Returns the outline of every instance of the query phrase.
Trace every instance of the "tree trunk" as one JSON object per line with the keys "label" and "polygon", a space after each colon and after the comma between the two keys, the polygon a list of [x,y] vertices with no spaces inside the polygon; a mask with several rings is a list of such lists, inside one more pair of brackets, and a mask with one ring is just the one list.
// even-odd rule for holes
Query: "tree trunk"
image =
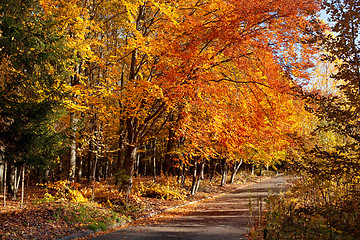
{"label": "tree trunk", "polygon": [[202,159],[201,163],[198,163],[197,178],[196,186],[195,191],[195,193],[198,192],[199,187],[200,183],[200,181],[204,179],[204,165],[205,165],[203,160]]}
{"label": "tree trunk", "polygon": [[15,167],[14,182],[14,186],[13,190],[14,192],[13,199],[16,200],[17,198],[17,196],[19,189],[21,177],[21,173],[19,173],[18,168],[19,167]]}
{"label": "tree trunk", "polygon": [[204,180],[205,179],[204,174],[205,163],[204,160],[202,160],[200,165],[200,169],[199,176],[200,180]]}
{"label": "tree trunk", "polygon": [[240,159],[240,161],[237,165],[237,161],[234,162],[233,169],[230,181],[230,183],[231,185],[234,181],[236,175],[239,169],[243,162],[243,159]]}
{"label": "tree trunk", "polygon": [[222,164],[221,162],[222,175],[221,186],[225,186],[227,178],[227,160],[228,159],[225,158],[221,159]]}
{"label": "tree trunk", "polygon": [[134,176],[137,177],[138,177],[139,173],[140,156],[140,154],[138,151],[135,157],[135,167]]}
{"label": "tree trunk", "polygon": [[[63,160],[65,155],[68,155],[66,154],[65,154],[61,156],[61,159],[58,165],[57,174],[56,172],[57,180],[58,180],[62,179],[63,173],[63,168],[64,168],[63,166],[65,162],[65,160]],[[29,181],[26,182],[29,183]],[[29,174],[28,176],[30,176]],[[67,157],[66,158],[67,160]]]}
{"label": "tree trunk", "polygon": [[151,168],[152,170],[152,174],[155,180],[156,178],[156,139],[154,139],[153,142],[152,160],[152,164]]}
{"label": "tree trunk", "polygon": [[6,207],[6,193],[7,177],[7,162],[4,162],[4,166],[3,179],[3,206]]}
{"label": "tree trunk", "polygon": [[[76,142],[76,136],[78,119],[75,112],[71,112],[70,115],[70,132],[71,130],[70,137],[71,141],[70,142],[69,163],[69,172],[68,179],[73,182],[75,180],[76,162],[76,151],[77,147]],[[79,77],[82,67],[81,69],[81,64],[78,64],[74,66],[74,75],[70,77],[70,80],[71,86],[75,86],[79,84]],[[74,103],[76,103],[75,98],[76,100],[76,95],[73,95],[74,101],[73,99]]]}
{"label": "tree trunk", "polygon": [[[122,161],[124,154],[124,140],[126,136],[125,135],[125,122],[123,118],[120,118],[119,121],[119,136],[118,141],[117,160],[115,172],[115,185],[118,189],[120,186],[120,177],[122,166]],[[124,85],[124,73],[122,72],[121,76],[120,80],[121,78],[120,85],[122,89]],[[124,111],[124,107],[120,100],[119,102],[121,114],[122,115]]]}
{"label": "tree trunk", "polygon": [[181,182],[181,181],[183,177],[183,173],[184,173],[183,171],[184,165],[183,161],[180,161],[180,163],[178,171],[177,182]]}
{"label": "tree trunk", "polygon": [[[1,162],[0,169],[0,191],[3,191],[3,187],[4,183],[3,180],[4,172],[4,168],[5,162]],[[0,162],[1,160],[1,154],[0,156]]]}
{"label": "tree trunk", "polygon": [[109,162],[108,151],[108,147],[107,147],[105,155],[105,166],[104,164],[102,175],[103,173],[103,178],[105,181],[108,177],[109,173]]}
{"label": "tree trunk", "polygon": [[87,180],[90,184],[92,176],[93,160],[93,156],[94,144],[92,139],[91,138],[89,145],[89,150],[87,160],[88,158],[87,173]]}
{"label": "tree trunk", "polygon": [[101,181],[102,175],[102,170],[101,172],[102,166],[102,160],[101,162],[99,154],[97,151],[95,154],[95,165],[94,167],[96,171],[95,172],[95,178],[97,181]]}
{"label": "tree trunk", "polygon": [[25,165],[23,165],[22,168],[22,179],[21,183],[22,181],[21,188],[21,201],[20,208],[23,208],[24,202],[24,190],[25,174]]}
{"label": "tree trunk", "polygon": [[96,126],[96,130],[94,134],[95,142],[95,152],[94,156],[95,160],[93,167],[92,178],[93,182],[92,189],[92,193],[91,202],[93,202],[95,195],[95,187],[96,179],[97,179],[96,175],[98,175],[98,169],[99,167],[97,166],[98,164],[100,150],[101,150],[99,146],[100,137],[100,133],[99,128],[98,130]]}
{"label": "tree trunk", "polygon": [[77,181],[80,182],[82,177],[82,173],[83,161],[83,156],[81,156],[79,157],[78,166],[77,177]]}
{"label": "tree trunk", "polygon": [[70,121],[71,137],[69,159],[69,181],[73,182],[75,178],[76,164],[76,133],[77,129],[76,125],[77,123],[77,119],[75,113],[70,113]]}
{"label": "tree trunk", "polygon": [[217,159],[211,158],[210,163],[210,182],[212,182],[215,176],[216,170],[217,164],[218,166]]}
{"label": "tree trunk", "polygon": [[48,167],[43,171],[45,171],[44,174],[44,182],[48,182],[50,178],[50,167]]}
{"label": "tree trunk", "polygon": [[119,138],[119,143],[118,148],[119,148],[117,152],[117,160],[115,172],[115,186],[118,187],[120,186],[120,180],[119,176],[121,169],[122,162],[123,144],[123,139],[121,135]]}
{"label": "tree trunk", "polygon": [[185,172],[186,174],[186,168],[184,164],[183,165],[182,173],[181,184],[181,188],[184,188],[186,177]]}
{"label": "tree trunk", "polygon": [[96,169],[97,171],[96,166],[98,161],[98,157],[96,153],[95,158],[95,163],[93,168],[92,177],[93,182],[92,186],[92,190],[91,203],[93,202],[95,195],[95,190],[96,174]]}
{"label": "tree trunk", "polygon": [[[168,174],[172,165],[172,156],[171,152],[174,146],[175,141],[174,143],[175,132],[170,125],[168,136],[168,140],[167,142],[165,156],[164,167],[163,167],[165,175],[166,174]],[[172,117],[170,117],[169,119],[171,122],[172,118]]]}
{"label": "tree trunk", "polygon": [[196,191],[196,187],[198,179],[197,174],[197,168],[198,164],[196,160],[195,159],[192,167],[193,171],[192,172],[192,182],[191,191],[191,195],[194,195]]}
{"label": "tree trunk", "polygon": [[[147,167],[148,163],[150,167],[151,163],[151,158],[149,158],[149,162],[145,161],[144,161],[143,176],[146,176],[147,174]],[[144,144],[144,158],[146,158],[147,152],[147,144]]]}
{"label": "tree trunk", "polygon": [[131,193],[133,182],[134,167],[135,165],[137,148],[135,146],[131,145],[127,145],[126,148],[124,164],[124,176],[121,177],[122,183],[121,182],[122,188],[127,195]]}
{"label": "tree trunk", "polygon": [[12,184],[13,196],[13,200],[16,200],[17,199],[18,185],[18,181],[20,181],[20,179],[18,179],[17,167],[15,165],[12,177],[12,182],[11,186]]}
{"label": "tree trunk", "polygon": [[123,169],[124,171],[123,176],[120,176],[121,180],[121,187],[122,189],[127,195],[131,193],[133,182],[134,169],[136,161],[137,147],[137,140],[138,120],[135,116],[135,118],[130,118],[126,119],[126,131],[127,131],[126,135],[127,139],[125,149],[125,156],[124,160]]}
{"label": "tree trunk", "polygon": [[[124,174],[121,178],[121,186],[124,191],[126,195],[130,194],[132,189],[133,181],[134,168],[136,159],[137,145],[136,147],[137,142],[138,120],[136,117],[128,117],[125,121],[126,126],[125,131],[126,129],[126,140],[127,138],[125,149],[125,155],[123,167],[124,169]],[[135,82],[137,73],[137,49],[134,49],[131,53],[131,59],[129,73],[129,82]],[[139,13],[138,18],[136,21],[137,29],[140,29],[140,19],[142,15],[142,10],[143,10],[142,6],[139,6]]]}
{"label": "tree trunk", "polygon": [[6,175],[7,175],[6,179],[7,191],[9,194],[9,195],[13,196],[14,194],[14,167],[10,164],[7,165],[7,170]]}

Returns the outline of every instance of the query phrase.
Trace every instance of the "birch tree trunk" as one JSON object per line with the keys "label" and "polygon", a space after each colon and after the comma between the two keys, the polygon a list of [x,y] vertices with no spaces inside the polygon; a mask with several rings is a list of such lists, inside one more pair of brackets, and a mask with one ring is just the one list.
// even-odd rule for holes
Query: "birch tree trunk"
{"label": "birch tree trunk", "polygon": [[7,162],[4,162],[4,171],[3,178],[4,182],[3,183],[3,206],[6,207],[6,193],[7,177]]}
{"label": "birch tree trunk", "polygon": [[[68,178],[72,183],[75,179],[76,163],[76,149],[77,151],[76,136],[78,119],[75,112],[71,112],[70,115],[70,129],[71,133],[70,136],[71,140],[70,142],[69,163],[69,174]],[[79,77],[81,69],[81,64],[78,64],[74,66],[74,72],[77,73],[73,75],[70,80],[71,86],[75,86],[79,84]],[[73,95],[73,100],[75,104],[76,101],[76,95]]]}
{"label": "birch tree trunk", "polygon": [[152,159],[151,157],[152,161],[151,160],[152,164],[151,169],[152,170],[152,174],[155,180],[156,178],[156,139],[153,140]]}
{"label": "birch tree trunk", "polygon": [[231,185],[234,181],[236,175],[239,169],[243,162],[243,160],[242,158],[238,164],[237,163],[237,162],[238,161],[234,162],[233,169],[230,181],[230,183]]}
{"label": "birch tree trunk", "polygon": [[15,167],[14,182],[14,194],[13,199],[16,200],[17,198],[17,196],[19,188],[21,177],[21,173],[19,173],[18,168],[19,167]]}
{"label": "birch tree trunk", "polygon": [[201,163],[198,163],[198,167],[197,180],[196,184],[195,193],[198,192],[199,187],[200,183],[204,178],[204,169],[205,163],[204,165],[204,160],[202,160]]}
{"label": "birch tree trunk", "polygon": [[71,114],[70,112],[70,120],[71,138],[70,146],[69,161],[69,181],[73,182],[75,178],[76,164],[76,136],[77,126],[76,128],[77,120],[76,115],[73,111]]}
{"label": "birch tree trunk", "polygon": [[22,168],[22,178],[21,183],[22,181],[21,188],[21,201],[20,208],[23,208],[24,202],[24,191],[25,175],[25,165],[23,165]]}

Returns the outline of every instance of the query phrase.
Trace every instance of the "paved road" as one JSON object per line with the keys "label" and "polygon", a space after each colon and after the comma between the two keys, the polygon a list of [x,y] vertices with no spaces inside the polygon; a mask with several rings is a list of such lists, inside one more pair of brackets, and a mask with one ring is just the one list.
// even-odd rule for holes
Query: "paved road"
{"label": "paved road", "polygon": [[[179,239],[188,240],[195,239],[200,240],[237,239],[246,239],[243,235],[247,233],[249,224],[255,217],[258,213],[258,207],[263,207],[264,203],[260,204],[259,198],[262,200],[270,194],[277,193],[286,189],[286,177],[280,176],[275,178],[243,188],[234,192],[209,201],[206,201],[200,204],[194,209],[183,216],[177,218],[147,226],[131,226],[106,235],[93,238],[95,240],[113,240],[117,239],[138,240],[144,239],[148,240],[152,239],[157,240]],[[251,205],[253,210],[249,211]]]}

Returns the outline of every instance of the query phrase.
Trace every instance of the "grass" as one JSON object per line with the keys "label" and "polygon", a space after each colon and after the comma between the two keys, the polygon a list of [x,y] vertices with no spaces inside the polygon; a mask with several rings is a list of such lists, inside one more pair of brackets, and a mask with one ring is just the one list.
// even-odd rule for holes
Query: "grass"
{"label": "grass", "polygon": [[107,228],[122,224],[128,220],[124,215],[121,215],[109,209],[103,208],[99,206],[94,205],[96,204],[84,203],[62,202],[57,209],[55,213],[56,217],[64,219],[67,222],[72,224],[73,223],[80,224],[92,230],[106,230]]}

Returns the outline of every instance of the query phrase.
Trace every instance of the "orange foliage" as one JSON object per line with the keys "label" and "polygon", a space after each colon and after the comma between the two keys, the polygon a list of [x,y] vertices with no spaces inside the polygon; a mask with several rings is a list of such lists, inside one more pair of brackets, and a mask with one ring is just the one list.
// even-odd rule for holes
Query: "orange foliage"
{"label": "orange foliage", "polygon": [[[171,2],[163,0],[142,1],[138,0],[108,0],[85,4],[76,0],[69,1],[41,0],[45,11],[65,20],[61,29],[68,31],[69,42],[82,60],[79,85],[73,87],[76,98],[71,101],[77,105],[74,109],[83,113],[102,135],[111,140],[114,150],[124,147],[128,159],[132,156],[138,147],[154,136],[164,137],[164,129],[170,126],[169,116],[179,115],[176,125],[171,125],[177,132],[177,136],[186,137],[185,151],[205,157],[215,154],[224,154],[232,158],[249,155],[249,151],[262,152],[274,158],[290,144],[286,134],[295,130],[293,125],[298,119],[299,107],[290,94],[292,85],[290,78],[306,81],[308,75],[307,68],[312,66],[314,50],[302,40],[309,38],[306,33],[312,27],[310,19],[320,9],[316,0],[252,0],[204,1],[182,0]],[[125,168],[133,168],[132,159],[125,161]],[[115,144],[120,138],[126,145]],[[90,130],[88,142],[94,130]],[[131,176],[132,171],[126,173]]]}

